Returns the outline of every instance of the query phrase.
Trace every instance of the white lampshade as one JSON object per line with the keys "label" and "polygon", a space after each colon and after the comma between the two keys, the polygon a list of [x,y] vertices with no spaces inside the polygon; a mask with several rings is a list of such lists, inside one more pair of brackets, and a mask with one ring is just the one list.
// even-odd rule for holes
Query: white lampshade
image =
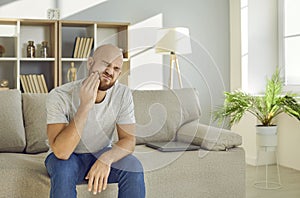
{"label": "white lampshade", "polygon": [[172,52],[178,54],[187,54],[192,52],[191,47],[190,37],[189,34],[189,29],[187,28],[181,27],[177,27],[175,28],[162,28],[158,30],[157,35],[157,42],[155,46],[155,49],[156,53],[166,53],[170,54],[170,52]]}

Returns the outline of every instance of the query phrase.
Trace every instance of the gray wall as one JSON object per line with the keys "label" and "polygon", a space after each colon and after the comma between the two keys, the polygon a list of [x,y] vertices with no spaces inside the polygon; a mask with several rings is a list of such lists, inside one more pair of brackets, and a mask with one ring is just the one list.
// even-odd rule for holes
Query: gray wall
{"label": "gray wall", "polygon": [[[163,27],[176,27],[183,26],[189,28],[192,41],[192,47],[193,53],[185,56],[179,57],[179,62],[183,78],[184,87],[195,87],[199,92],[200,103],[202,111],[202,121],[207,124],[211,122],[211,110],[216,106],[222,104],[224,90],[229,90],[229,74],[230,76],[229,65],[229,0],[187,0],[183,1],[179,0],[110,0],[66,18],[72,20],[83,20],[128,22],[133,25],[141,22],[162,13],[162,21]],[[162,67],[164,81],[167,85],[168,79],[169,71],[166,67]],[[169,60],[167,56],[164,57],[164,65],[169,65]]]}

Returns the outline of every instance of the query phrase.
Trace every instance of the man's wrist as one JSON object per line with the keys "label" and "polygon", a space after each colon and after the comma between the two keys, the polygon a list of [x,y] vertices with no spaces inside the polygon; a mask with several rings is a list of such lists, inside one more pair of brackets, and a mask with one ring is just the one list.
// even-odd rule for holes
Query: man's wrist
{"label": "man's wrist", "polygon": [[98,159],[99,160],[103,163],[109,166],[111,166],[112,162],[113,164],[113,159],[110,157],[105,153],[101,155]]}
{"label": "man's wrist", "polygon": [[84,107],[81,103],[80,106],[78,108],[77,113],[82,114],[88,114],[89,110],[89,108],[85,106]]}

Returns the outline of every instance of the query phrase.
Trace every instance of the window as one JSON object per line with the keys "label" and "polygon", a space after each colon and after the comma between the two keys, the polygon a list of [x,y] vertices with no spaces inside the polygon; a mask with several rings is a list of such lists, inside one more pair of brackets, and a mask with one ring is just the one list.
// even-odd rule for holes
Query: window
{"label": "window", "polygon": [[247,91],[248,91],[248,0],[241,0],[241,45],[242,55],[241,59],[242,69],[241,67],[242,75],[242,90]]}
{"label": "window", "polygon": [[285,81],[286,85],[300,85],[300,19],[300,0],[279,0],[279,37],[280,35],[279,44],[279,51],[280,49],[279,56],[280,60],[279,61],[281,65],[285,68]]}

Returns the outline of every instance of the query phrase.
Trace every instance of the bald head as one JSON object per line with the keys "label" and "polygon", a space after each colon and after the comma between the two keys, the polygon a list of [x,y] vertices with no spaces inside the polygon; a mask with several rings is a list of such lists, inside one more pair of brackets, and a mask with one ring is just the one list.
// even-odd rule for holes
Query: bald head
{"label": "bald head", "polygon": [[94,52],[93,56],[89,58],[87,63],[87,67],[89,71],[89,74],[95,72],[99,73],[100,79],[100,83],[99,90],[103,91],[108,89],[114,85],[118,77],[120,76],[123,62],[123,55],[121,51],[118,47],[115,46],[110,44],[106,44],[106,45],[99,46]]}
{"label": "bald head", "polygon": [[98,47],[94,52],[93,57],[95,60],[100,58],[105,60],[111,62],[117,59],[119,59],[123,60],[123,55],[120,49],[117,47],[111,44],[106,44]]}

